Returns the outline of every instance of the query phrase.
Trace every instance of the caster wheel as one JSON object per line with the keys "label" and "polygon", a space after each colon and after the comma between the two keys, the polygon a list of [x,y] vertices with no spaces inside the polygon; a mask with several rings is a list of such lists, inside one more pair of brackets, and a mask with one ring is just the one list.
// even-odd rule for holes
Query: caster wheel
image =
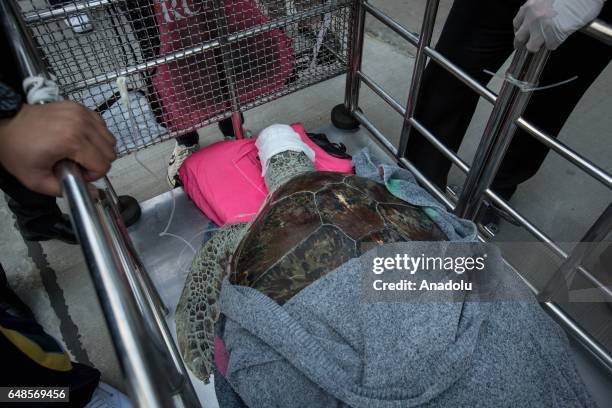
{"label": "caster wheel", "polygon": [[[232,118],[230,117],[222,120],[218,122],[218,125],[220,130],[225,137],[235,137],[234,131],[233,129]],[[240,112],[241,124],[244,124],[244,116],[242,112]]]}
{"label": "caster wheel", "polygon": [[360,123],[355,119],[353,115],[347,111],[344,104],[339,104],[332,109],[331,116],[331,120],[333,125],[339,129],[346,130],[358,130]]}
{"label": "caster wheel", "polygon": [[128,227],[132,225],[140,219],[141,213],[141,209],[136,199],[130,196],[118,196],[118,205],[124,224]]}

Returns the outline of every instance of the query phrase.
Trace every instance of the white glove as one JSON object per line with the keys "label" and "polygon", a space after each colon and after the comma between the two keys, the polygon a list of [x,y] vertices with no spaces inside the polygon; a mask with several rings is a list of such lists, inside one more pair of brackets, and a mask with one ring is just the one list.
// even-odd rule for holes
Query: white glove
{"label": "white glove", "polygon": [[573,33],[589,23],[597,17],[603,6],[604,0],[528,0],[519,10],[513,21],[515,36],[514,44],[516,49],[521,44],[526,44],[526,48],[532,52],[538,51],[544,43],[548,50],[554,50]]}

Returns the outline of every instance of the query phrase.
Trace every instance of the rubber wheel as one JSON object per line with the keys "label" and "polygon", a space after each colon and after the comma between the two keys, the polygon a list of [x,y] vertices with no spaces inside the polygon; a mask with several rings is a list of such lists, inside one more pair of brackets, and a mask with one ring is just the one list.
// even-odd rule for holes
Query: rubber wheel
{"label": "rubber wheel", "polygon": [[331,116],[331,120],[333,125],[337,128],[343,130],[357,130],[360,124],[359,123],[350,112],[347,111],[344,104],[339,104],[332,109]]}
{"label": "rubber wheel", "polygon": [[137,200],[130,196],[118,196],[118,205],[124,224],[128,227],[132,225],[137,222],[140,218],[141,214],[141,209],[139,204]]}
{"label": "rubber wheel", "polygon": [[[235,137],[234,131],[232,123],[232,118],[230,117],[222,120],[218,122],[218,125],[220,130],[225,137]],[[240,112],[241,124],[244,124],[244,116],[242,112]]]}

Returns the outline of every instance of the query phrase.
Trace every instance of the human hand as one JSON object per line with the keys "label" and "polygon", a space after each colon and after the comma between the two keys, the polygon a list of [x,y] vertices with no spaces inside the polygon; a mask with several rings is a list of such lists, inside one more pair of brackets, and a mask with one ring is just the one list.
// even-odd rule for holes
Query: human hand
{"label": "human hand", "polygon": [[0,121],[0,161],[5,168],[31,190],[44,194],[57,196],[61,196],[61,183],[54,173],[54,165],[65,159],[70,159],[77,163],[84,169],[83,174],[86,181],[94,181],[105,175],[116,157],[114,149],[116,142],[99,115],[77,103],[69,101],[62,101],[39,105],[24,105],[14,118]]}
{"label": "human hand", "polygon": [[515,36],[514,47],[518,48],[521,44],[525,44],[527,49],[532,52],[538,51],[543,45],[550,50],[554,50],[573,33],[588,24],[598,16],[603,6],[604,0],[528,0],[519,10],[513,21]]}

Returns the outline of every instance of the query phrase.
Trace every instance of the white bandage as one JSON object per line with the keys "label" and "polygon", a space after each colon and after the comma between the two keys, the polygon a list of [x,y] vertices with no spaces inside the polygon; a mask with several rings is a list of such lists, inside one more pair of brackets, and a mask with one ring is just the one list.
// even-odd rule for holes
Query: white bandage
{"label": "white bandage", "polygon": [[259,156],[262,167],[262,176],[265,176],[267,169],[269,160],[275,155],[282,152],[287,151],[303,152],[314,164],[315,156],[315,152],[302,141],[298,133],[294,131],[292,127],[284,124],[276,124],[268,127],[261,131],[256,141],[256,146],[259,151]]}

